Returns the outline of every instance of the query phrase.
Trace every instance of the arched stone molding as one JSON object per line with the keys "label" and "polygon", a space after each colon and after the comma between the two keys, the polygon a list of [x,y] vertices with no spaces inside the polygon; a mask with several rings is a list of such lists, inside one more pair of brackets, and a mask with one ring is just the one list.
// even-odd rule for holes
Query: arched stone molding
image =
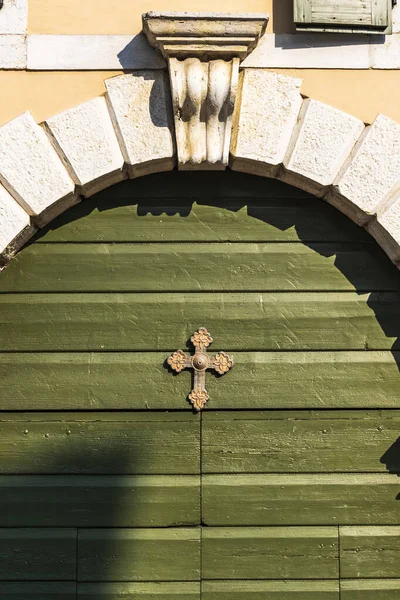
{"label": "arched stone molding", "polygon": [[[49,119],[46,123],[37,124],[29,113],[25,113],[0,128],[0,250],[3,265],[23,246],[36,230],[77,202],[121,180],[175,168],[177,157],[170,92],[166,72],[158,70],[136,72],[106,80],[106,94]],[[328,105],[300,96],[301,80],[259,69],[245,69],[240,75],[239,88],[234,115],[229,168],[261,176],[277,178],[311,192],[332,204],[370,232],[396,264],[400,264],[400,125],[380,114],[371,126]]]}

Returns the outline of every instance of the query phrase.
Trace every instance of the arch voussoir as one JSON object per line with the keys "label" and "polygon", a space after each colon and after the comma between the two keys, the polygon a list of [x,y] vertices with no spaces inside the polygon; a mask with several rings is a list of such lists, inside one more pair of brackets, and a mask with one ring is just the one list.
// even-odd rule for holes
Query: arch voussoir
{"label": "arch voussoir", "polygon": [[[124,179],[172,169],[176,166],[176,147],[170,91],[166,71],[138,71],[105,81],[106,94],[50,118],[40,127],[29,113],[25,113],[0,128],[0,256],[2,265],[22,246],[37,229],[80,200]],[[320,197],[336,207],[354,221],[367,229],[397,265],[400,261],[400,125],[380,114],[370,126],[352,116],[318,101],[301,97],[301,80],[260,69],[244,69],[241,74],[233,122],[229,167],[233,170],[280,179]]]}

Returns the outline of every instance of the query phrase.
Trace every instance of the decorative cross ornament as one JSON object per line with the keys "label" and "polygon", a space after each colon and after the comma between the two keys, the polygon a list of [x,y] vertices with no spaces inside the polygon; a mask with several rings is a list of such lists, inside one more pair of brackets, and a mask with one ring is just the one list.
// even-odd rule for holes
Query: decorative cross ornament
{"label": "decorative cross ornament", "polygon": [[191,336],[191,341],[195,348],[195,355],[190,355],[179,349],[170,356],[167,361],[169,366],[178,373],[185,369],[189,369],[193,368],[194,374],[193,389],[188,396],[195,410],[200,411],[210,399],[205,387],[205,377],[207,369],[214,369],[218,374],[223,375],[229,371],[234,365],[234,361],[229,355],[222,351],[219,352],[213,357],[207,354],[207,348],[212,344],[213,339],[206,328],[202,327]]}

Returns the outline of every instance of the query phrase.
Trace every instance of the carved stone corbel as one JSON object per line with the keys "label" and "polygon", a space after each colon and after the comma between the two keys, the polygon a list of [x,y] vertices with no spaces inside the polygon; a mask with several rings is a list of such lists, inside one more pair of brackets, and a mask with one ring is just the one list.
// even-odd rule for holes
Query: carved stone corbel
{"label": "carved stone corbel", "polygon": [[173,105],[178,156],[178,168],[183,169],[204,169],[224,170],[228,164],[233,112],[236,98],[239,68],[240,63],[256,46],[260,37],[265,31],[269,17],[265,14],[176,13],[159,13],[151,12],[143,15],[143,30],[150,44],[160,51],[168,61]]}

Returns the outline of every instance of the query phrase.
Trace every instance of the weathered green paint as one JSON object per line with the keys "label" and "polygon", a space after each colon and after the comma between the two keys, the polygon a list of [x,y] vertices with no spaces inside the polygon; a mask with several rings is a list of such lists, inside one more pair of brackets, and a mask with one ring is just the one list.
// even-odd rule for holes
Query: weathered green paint
{"label": "weathered green paint", "polygon": [[334,527],[306,527],[230,528],[214,528],[208,527],[202,531],[202,574],[205,579],[300,579],[337,579],[339,575],[338,546],[338,529]]}
{"label": "weathered green paint", "polygon": [[181,582],[125,583],[79,583],[77,590],[77,596],[78,600],[173,600],[177,599],[184,600],[200,600],[200,582]]}
{"label": "weathered green paint", "polygon": [[340,527],[340,568],[342,577],[354,579],[359,578],[363,579],[372,578],[400,578],[400,527]]}
{"label": "weathered green paint", "polygon": [[[321,241],[344,242],[373,241],[366,232],[332,207],[298,189],[286,185],[276,180],[267,180],[231,172],[227,174],[189,174],[173,172],[168,174],[156,175],[132,182],[127,181],[104,191],[70,209],[38,234],[36,243],[71,242],[229,242],[247,241],[262,242]],[[190,196],[188,189],[184,182],[190,183]]]}
{"label": "weathered green paint", "polygon": [[48,414],[38,416],[27,414],[15,418],[0,413],[0,473],[47,474],[59,473],[118,474],[198,474],[200,465],[200,420],[192,417],[189,413],[162,414],[156,413],[145,414],[115,413],[96,415]]}
{"label": "weathered green paint", "polygon": [[194,581],[200,579],[200,529],[169,528],[171,529],[112,529],[80,530],[78,534],[78,581]]}
{"label": "weathered green paint", "polygon": [[367,580],[342,580],[340,584],[341,596],[341,600],[397,600],[400,593],[400,579],[393,580],[389,579],[371,579]]}
{"label": "weathered green paint", "polygon": [[4,527],[149,527],[196,526],[201,522],[200,501],[200,476],[77,476],[57,475],[39,476],[11,475],[0,477],[0,525]]}
{"label": "weathered green paint", "polygon": [[139,292],[254,291],[376,291],[396,291],[400,289],[400,280],[396,275],[396,269],[374,245],[313,244],[312,248],[302,244],[231,244],[87,244],[40,244],[28,246],[5,270],[0,279],[0,292]]}
{"label": "weathered green paint", "polygon": [[202,585],[202,596],[203,600],[308,600],[339,600],[339,586],[338,582],[332,581],[294,581],[290,580],[278,581],[237,581],[230,580],[226,581],[204,581]]}
{"label": "weathered green paint", "polygon": [[396,444],[400,428],[400,411],[327,411],[313,412],[304,410],[295,412],[273,411],[263,412],[210,412],[203,415],[202,438],[202,468],[204,473],[261,473],[376,472],[389,470],[400,473],[400,453],[388,453],[388,448]]}
{"label": "weathered green paint", "polygon": [[[400,352],[281,352],[259,353],[234,351],[235,369],[222,378],[207,375],[207,386],[211,399],[205,410],[226,409],[265,409],[376,408],[400,408]],[[191,386],[191,374],[186,370],[177,377],[162,366],[169,353],[125,353],[0,353],[0,379],[2,383],[2,407],[6,410],[50,410],[56,407],[60,410],[140,409],[144,410],[177,409],[192,412],[186,398]],[[46,394],[43,393],[43,382],[46,382]],[[214,350],[225,348],[220,343]],[[195,422],[196,416],[190,415],[190,419]]]}
{"label": "weathered green paint", "polygon": [[[232,173],[173,173],[127,181],[75,206],[50,225],[0,274],[0,525],[3,529],[4,566],[18,581],[0,582],[0,596],[17,600],[134,600],[340,600],[394,600],[398,597],[399,460],[400,358],[400,275],[367,234],[329,205],[279,182]],[[201,324],[215,337],[211,350],[232,352],[236,366],[225,378],[206,377],[211,400],[202,415],[194,415],[187,401],[192,376],[187,371],[176,377],[164,367],[169,352],[186,345],[188,339]],[[71,558],[64,560],[65,536],[71,535]]]}
{"label": "weathered green paint", "polygon": [[399,480],[396,474],[278,474],[255,475],[243,474],[241,475],[204,475],[202,482],[202,498],[203,522],[209,526],[229,526],[309,525],[356,524],[399,524]]}
{"label": "weathered green paint", "polygon": [[41,581],[50,580],[76,580],[76,563],[77,531],[73,529],[43,529],[36,527],[28,529],[0,529],[0,580],[37,580]]}
{"label": "weathered green paint", "polygon": [[182,346],[199,326],[206,325],[214,338],[213,349],[262,351],[267,350],[391,350],[400,333],[400,294],[392,293],[383,294],[329,293],[223,293],[202,294],[203,293],[157,294],[124,293],[116,294],[12,294],[0,295],[0,351],[131,351],[160,350],[168,352]]}

